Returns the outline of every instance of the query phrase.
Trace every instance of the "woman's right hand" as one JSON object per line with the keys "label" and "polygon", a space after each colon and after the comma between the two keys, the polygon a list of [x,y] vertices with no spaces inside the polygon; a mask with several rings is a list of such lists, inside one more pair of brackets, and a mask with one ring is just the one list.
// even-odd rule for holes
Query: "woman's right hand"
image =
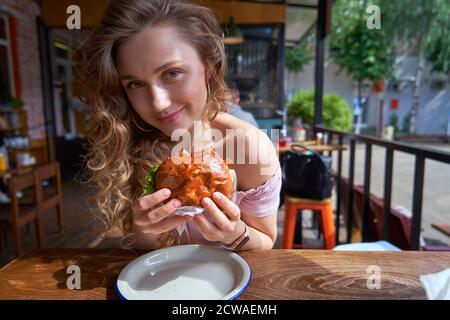
{"label": "woman's right hand", "polygon": [[131,206],[133,218],[133,232],[143,235],[159,235],[168,231],[170,231],[189,220],[189,216],[177,216],[169,217],[175,210],[181,206],[181,201],[177,199],[173,199],[165,204],[159,205],[165,200],[169,198],[171,193],[169,189],[165,188],[151,194],[145,195],[135,200]]}

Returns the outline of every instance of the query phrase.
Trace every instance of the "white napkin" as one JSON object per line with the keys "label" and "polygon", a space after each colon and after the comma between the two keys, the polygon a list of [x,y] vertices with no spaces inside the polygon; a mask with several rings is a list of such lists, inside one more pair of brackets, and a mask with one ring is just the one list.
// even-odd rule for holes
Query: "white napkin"
{"label": "white napkin", "polygon": [[[191,206],[183,206],[179,208],[172,214],[180,216],[190,216],[192,217],[203,212],[205,210],[203,207]],[[187,228],[186,223],[185,223],[178,225],[176,229],[177,231],[179,236],[181,236],[183,232],[188,229]]]}
{"label": "white napkin", "polygon": [[432,274],[424,275],[420,276],[420,280],[425,290],[428,300],[450,300],[450,268],[440,272]]}
{"label": "white napkin", "polygon": [[[192,206],[183,206],[179,208],[172,214],[175,215],[182,216],[186,216],[188,215],[192,217],[205,211],[206,210],[202,207]],[[233,177],[233,192],[232,199],[231,199],[234,203],[236,200],[236,196],[237,178],[236,173],[234,170],[230,169],[229,171]],[[176,227],[179,236],[181,236],[187,229],[186,223],[184,223]]]}

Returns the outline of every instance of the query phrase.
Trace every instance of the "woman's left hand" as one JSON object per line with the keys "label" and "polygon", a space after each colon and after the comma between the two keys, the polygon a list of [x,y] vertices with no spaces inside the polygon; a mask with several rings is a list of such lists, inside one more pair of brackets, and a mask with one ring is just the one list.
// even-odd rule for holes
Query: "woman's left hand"
{"label": "woman's left hand", "polygon": [[245,224],[241,219],[241,213],[239,207],[233,202],[221,193],[216,191],[211,198],[202,198],[202,205],[206,210],[214,223],[211,222],[205,215],[201,214],[194,216],[194,220],[196,223],[200,232],[207,241],[219,241],[227,245],[233,243],[245,230]]}

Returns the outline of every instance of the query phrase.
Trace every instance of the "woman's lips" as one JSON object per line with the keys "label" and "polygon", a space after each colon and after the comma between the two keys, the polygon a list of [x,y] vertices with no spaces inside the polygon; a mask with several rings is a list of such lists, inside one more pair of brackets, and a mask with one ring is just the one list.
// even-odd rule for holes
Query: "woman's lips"
{"label": "woman's lips", "polygon": [[159,121],[164,123],[168,123],[175,122],[181,115],[184,109],[184,107],[180,109],[179,110],[167,115],[167,116],[162,117],[158,118]]}

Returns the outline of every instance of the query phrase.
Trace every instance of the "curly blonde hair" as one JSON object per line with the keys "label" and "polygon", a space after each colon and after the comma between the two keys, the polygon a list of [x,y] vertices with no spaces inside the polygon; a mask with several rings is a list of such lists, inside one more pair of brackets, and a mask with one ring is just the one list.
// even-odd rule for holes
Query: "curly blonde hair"
{"label": "curly blonde hair", "polygon": [[[223,40],[223,34],[215,16],[208,8],[185,1],[171,0],[112,0],[107,7],[99,23],[76,52],[74,58],[79,62],[76,68],[76,91],[81,100],[89,106],[90,116],[87,131],[87,136],[90,147],[85,157],[88,174],[85,181],[97,184],[97,192],[92,199],[98,215],[105,224],[107,229],[118,226],[125,234],[131,234],[132,219],[131,210],[131,203],[142,194],[146,176],[152,164],[159,163],[169,155],[171,140],[160,131],[142,120],[132,107],[120,82],[118,72],[115,66],[115,53],[122,42],[146,28],[162,24],[174,26],[182,37],[196,49],[201,58],[209,78],[206,84],[208,95],[203,116],[211,120],[221,111],[225,111],[229,92],[225,83],[226,61]],[[173,239],[165,233],[162,237],[162,246],[173,245]]]}

